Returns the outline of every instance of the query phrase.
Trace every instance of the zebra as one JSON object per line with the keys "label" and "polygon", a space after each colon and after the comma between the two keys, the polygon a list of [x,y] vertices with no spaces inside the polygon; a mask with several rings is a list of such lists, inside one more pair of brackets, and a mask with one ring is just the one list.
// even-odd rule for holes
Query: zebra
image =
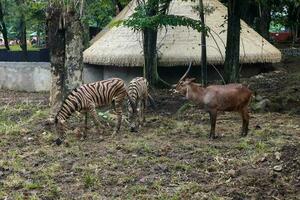
{"label": "zebra", "polygon": [[149,99],[151,105],[153,106],[155,105],[153,99],[149,93],[148,90],[148,81],[143,77],[137,77],[133,79],[129,82],[128,89],[128,93],[129,97],[128,104],[128,115],[130,130],[132,132],[137,132],[140,125],[144,124],[146,122],[145,117],[145,112],[147,104],[147,100]]}
{"label": "zebra", "polygon": [[[124,99],[128,94],[123,80],[118,78],[112,78],[110,79],[104,80],[86,84],[84,84],[70,92],[62,104],[62,105],[55,118],[55,123],[57,128],[60,128],[60,137],[65,138],[66,125],[65,124],[66,120],[76,111],[86,113],[85,124],[87,127],[87,113],[90,112],[93,118],[95,124],[100,128],[100,123],[99,119],[97,115],[96,108],[107,105],[114,104],[114,108],[117,115],[117,124],[113,134],[118,133],[120,129],[122,118],[122,103]],[[55,141],[59,145],[64,141],[59,138]],[[99,129],[102,133],[103,128]],[[57,126],[60,125],[61,127]],[[128,101],[131,102],[131,100]]]}

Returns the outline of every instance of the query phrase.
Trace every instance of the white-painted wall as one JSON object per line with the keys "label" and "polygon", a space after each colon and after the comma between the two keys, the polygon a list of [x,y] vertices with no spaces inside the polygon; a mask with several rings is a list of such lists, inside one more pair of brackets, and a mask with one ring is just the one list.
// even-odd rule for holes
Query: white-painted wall
{"label": "white-painted wall", "polygon": [[[50,63],[46,62],[0,62],[0,89],[8,89],[18,91],[29,91],[33,92],[44,91],[50,91],[51,81]],[[127,83],[135,77],[143,75],[143,71],[141,67],[127,67],[107,66],[85,65],[83,72],[83,77],[84,83],[88,83],[110,78],[115,77],[121,78]],[[185,72],[187,67],[164,67],[159,69],[159,73],[162,78],[170,83],[176,83]],[[242,75],[244,77],[248,77],[260,73],[262,69],[260,66],[254,66],[243,66]],[[213,68],[209,68],[208,74],[209,76],[209,80],[217,80],[221,78],[219,76]],[[195,66],[191,69],[190,76],[199,77],[201,68]],[[218,69],[222,72],[222,68]]]}
{"label": "white-painted wall", "polygon": [[50,64],[46,62],[0,62],[0,89],[6,89],[20,91],[48,91],[50,87],[51,83]]}

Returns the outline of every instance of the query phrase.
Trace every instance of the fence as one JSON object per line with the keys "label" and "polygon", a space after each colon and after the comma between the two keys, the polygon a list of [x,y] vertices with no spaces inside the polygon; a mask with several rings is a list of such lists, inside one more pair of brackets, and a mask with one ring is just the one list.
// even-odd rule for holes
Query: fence
{"label": "fence", "polygon": [[[42,49],[38,51],[28,51],[27,54],[27,60],[25,61],[32,62],[49,62],[50,58],[48,49]],[[1,49],[0,52],[0,61],[17,62],[19,62],[24,61],[23,56],[23,52],[21,51],[8,51],[5,49]]]}
{"label": "fence", "polygon": [[290,56],[300,56],[300,48],[287,48],[279,50],[281,51],[283,55]]}

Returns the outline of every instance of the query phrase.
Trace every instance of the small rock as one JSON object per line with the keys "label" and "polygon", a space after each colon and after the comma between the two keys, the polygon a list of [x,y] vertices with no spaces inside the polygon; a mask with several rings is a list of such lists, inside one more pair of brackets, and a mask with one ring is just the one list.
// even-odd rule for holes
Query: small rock
{"label": "small rock", "polygon": [[283,166],[281,165],[277,165],[273,167],[273,170],[277,172],[281,172],[283,168]]}
{"label": "small rock", "polygon": [[230,177],[235,177],[236,175],[236,171],[232,169],[231,168],[228,172],[228,175],[232,176]]}
{"label": "small rock", "polygon": [[255,105],[255,109],[259,111],[265,111],[268,105],[269,106],[271,102],[269,99],[264,99],[260,101]]}
{"label": "small rock", "polygon": [[265,155],[260,159],[260,162],[263,162],[267,160],[267,154],[263,154]]}
{"label": "small rock", "polygon": [[146,181],[146,177],[144,177],[139,180],[141,183],[145,183]]}
{"label": "small rock", "polygon": [[255,127],[255,130],[259,130],[262,129],[260,125],[257,124]]}
{"label": "small rock", "polygon": [[281,159],[281,153],[279,152],[275,152],[274,154],[276,159],[279,160]]}
{"label": "small rock", "polygon": [[259,95],[256,95],[255,98],[256,101],[260,101],[263,100],[263,97]]}

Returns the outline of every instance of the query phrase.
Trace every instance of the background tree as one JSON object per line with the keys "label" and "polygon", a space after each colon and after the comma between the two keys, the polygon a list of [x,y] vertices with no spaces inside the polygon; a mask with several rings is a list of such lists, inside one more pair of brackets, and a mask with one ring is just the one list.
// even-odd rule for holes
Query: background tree
{"label": "background tree", "polygon": [[51,115],[55,115],[59,108],[64,97],[65,72],[65,67],[64,63],[65,57],[65,29],[62,16],[63,16],[63,7],[59,1],[52,0],[54,1],[50,1],[47,10],[47,19],[48,45],[50,52],[51,74],[52,82],[50,90],[50,111]]}
{"label": "background tree", "polygon": [[[207,59],[206,42],[206,33],[207,32],[203,31],[201,33],[201,66],[202,72],[201,70],[202,78],[202,85],[206,86],[207,84],[208,79],[207,76]],[[199,12],[200,20],[203,28],[204,26],[205,28],[205,20],[204,9],[203,0],[199,0]]]}
{"label": "background tree", "polygon": [[239,63],[240,41],[240,32],[241,28],[240,23],[241,13],[244,7],[242,2],[241,2],[237,0],[229,0],[228,5],[228,19],[227,32],[226,51],[224,67],[224,75],[225,81],[226,83],[237,82],[239,81],[239,75],[240,67]]}
{"label": "background tree", "polygon": [[25,62],[28,58],[27,52],[27,48],[26,25],[26,21],[25,17],[26,7],[25,0],[17,0],[17,4],[19,5],[19,13],[20,13],[19,17],[18,34],[19,32],[18,37],[20,42],[20,46],[22,50],[23,53],[22,58]]}
{"label": "background tree", "polygon": [[185,26],[190,27],[199,31],[200,32],[205,30],[200,21],[196,20],[183,16],[169,15],[168,11],[171,0],[150,0],[148,1],[139,1],[139,3],[135,9],[135,11],[127,20],[114,22],[118,25],[122,24],[135,30],[136,31],[141,31],[143,34],[143,42],[144,64],[144,75],[148,80],[151,85],[157,87],[162,87],[168,84],[160,79],[157,68],[158,63],[157,48],[157,29],[168,26],[174,27],[175,26]]}
{"label": "background tree", "polygon": [[10,50],[8,40],[7,34],[7,30],[6,25],[4,21],[4,14],[1,0],[0,1],[0,32],[2,33],[4,41],[5,46],[7,50]]}
{"label": "background tree", "polygon": [[52,85],[50,91],[50,97],[51,115],[55,114],[59,108],[67,92],[82,84],[83,56],[82,57],[84,36],[83,26],[80,18],[83,11],[83,1],[74,0],[70,1],[66,4],[57,0],[53,0],[48,3],[47,14],[48,38],[49,50],[50,48],[51,63]]}
{"label": "background tree", "polygon": [[65,50],[65,69],[67,70],[66,77],[66,88],[67,92],[68,92],[82,84],[83,59],[84,41],[84,30],[83,32],[84,27],[82,23],[80,18],[82,13],[76,12],[75,5],[70,4],[65,12]]}

